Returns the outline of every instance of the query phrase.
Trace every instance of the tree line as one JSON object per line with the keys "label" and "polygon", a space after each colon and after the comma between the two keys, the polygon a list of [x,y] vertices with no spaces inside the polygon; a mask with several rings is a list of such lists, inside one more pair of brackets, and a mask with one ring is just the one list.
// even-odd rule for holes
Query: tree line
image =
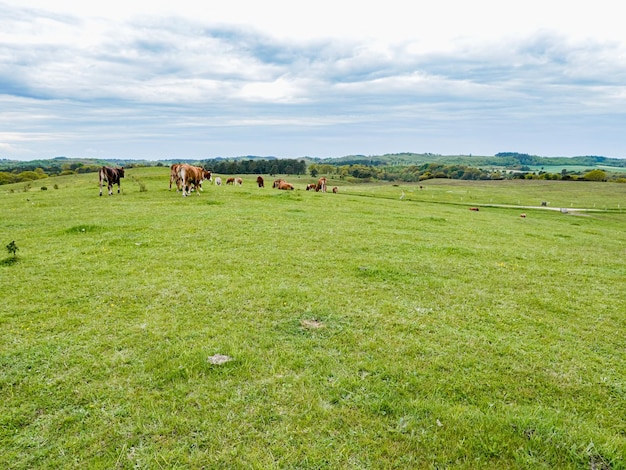
{"label": "tree line", "polygon": [[200,161],[200,165],[216,174],[268,174],[272,175],[276,174],[297,175],[306,174],[307,166],[305,160],[289,159],[240,159],[234,160],[211,159]]}
{"label": "tree line", "polygon": [[[608,176],[606,172],[596,169],[582,173],[563,170],[559,173],[550,173],[542,171],[531,172],[527,167],[521,166],[514,170],[483,168],[461,164],[448,164],[437,162],[407,165],[381,165],[379,161],[373,164],[355,163],[346,164],[342,160],[320,163],[308,163],[303,159],[279,159],[242,158],[233,160],[219,159],[196,160],[189,163],[200,165],[216,174],[266,174],[303,175],[308,172],[313,178],[319,175],[334,176],[344,179],[348,178],[360,181],[418,182],[436,178],[471,180],[524,179],[600,181],[613,180],[622,182],[624,177]],[[121,164],[128,168],[144,166],[169,166],[170,162],[123,161],[107,162],[97,161],[86,162],[53,159],[30,162],[17,162],[11,167],[0,160],[0,184],[26,182],[54,176],[81,173],[97,172],[102,164],[117,165]],[[532,161],[532,157],[528,160],[522,154],[515,154],[517,161]]]}
{"label": "tree line", "polygon": [[[95,162],[87,163],[79,161],[68,161],[56,159],[52,160],[39,160],[31,162],[0,162],[0,185],[5,184],[33,181],[51,176],[60,176],[73,174],[98,172],[102,165],[119,165],[128,168],[146,166],[166,166],[170,163],[158,162],[130,162],[126,161],[104,162]],[[215,159],[188,161],[189,163],[200,166],[210,170],[214,173],[225,174],[275,174],[298,175],[306,174],[307,167],[305,160],[289,159],[239,159],[233,160]]]}

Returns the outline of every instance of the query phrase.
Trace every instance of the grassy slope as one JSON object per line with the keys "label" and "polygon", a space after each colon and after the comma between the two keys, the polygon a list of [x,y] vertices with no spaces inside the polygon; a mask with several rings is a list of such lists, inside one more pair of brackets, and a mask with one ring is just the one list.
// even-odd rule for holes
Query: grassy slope
{"label": "grassy slope", "polygon": [[[452,466],[456,467],[623,468],[626,451],[625,265],[626,214],[617,208],[626,194],[626,185],[552,182],[430,182],[421,190],[415,186],[341,186],[339,195],[304,192],[305,178],[292,178],[300,191],[288,192],[256,188],[249,177],[242,187],[207,186],[203,194],[185,199],[168,190],[167,168],[128,170],[121,196],[99,197],[93,174],[47,180],[48,191],[20,192],[21,184],[0,190],[0,243],[17,242],[18,262],[0,264],[0,400],[0,465],[13,468],[92,466],[104,468],[268,467],[343,468]],[[518,209],[484,207],[473,213],[464,204],[537,204],[547,198],[553,206],[609,207],[610,211],[582,217],[525,208],[528,218],[520,219]],[[217,352],[235,360],[217,367],[206,360]],[[139,177],[149,191],[141,193],[131,177]],[[309,327],[308,320],[320,321],[322,328]]]}

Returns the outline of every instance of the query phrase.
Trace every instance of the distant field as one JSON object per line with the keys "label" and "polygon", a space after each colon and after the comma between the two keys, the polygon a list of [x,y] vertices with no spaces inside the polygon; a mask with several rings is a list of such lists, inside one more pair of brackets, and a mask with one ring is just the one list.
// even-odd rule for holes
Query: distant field
{"label": "distant field", "polygon": [[[85,174],[39,180],[26,192],[24,183],[0,186],[0,450],[0,467],[16,469],[49,468],[507,468],[624,469],[626,452],[626,210],[625,184],[557,181],[476,181],[430,180],[420,185],[350,184],[331,179],[339,194],[303,191],[311,177],[287,177],[296,191],[272,190],[269,175],[264,190],[256,187],[253,177],[245,174],[243,187],[204,185],[204,192],[186,198],[168,189],[168,168],[127,169],[120,195],[98,197],[97,175]],[[574,214],[541,209],[542,200],[555,207],[596,210]],[[13,240],[19,249],[15,258],[3,248]]]}
{"label": "distant field", "polygon": [[531,171],[544,171],[548,173],[561,173],[564,169],[571,172],[580,172],[584,173],[594,169],[600,169],[609,172],[622,173],[626,173],[626,167],[617,167],[602,165],[584,166],[566,165],[552,166],[546,165],[544,166],[530,166]]}

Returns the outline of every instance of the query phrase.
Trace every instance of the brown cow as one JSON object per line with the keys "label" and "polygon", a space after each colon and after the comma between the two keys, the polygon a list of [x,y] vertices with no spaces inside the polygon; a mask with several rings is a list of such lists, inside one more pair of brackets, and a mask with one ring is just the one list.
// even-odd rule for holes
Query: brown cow
{"label": "brown cow", "polygon": [[211,181],[211,172],[203,168],[185,164],[181,164],[179,168],[179,176],[181,180],[182,190],[184,197],[190,194],[192,187],[199,193],[198,190],[201,189],[201,184],[204,179]]}
{"label": "brown cow", "polygon": [[260,176],[258,176],[256,181],[259,188],[264,188],[264,181],[262,177]]}
{"label": "brown cow", "polygon": [[477,207],[470,207],[469,210],[472,211],[479,211],[479,208]]}
{"label": "brown cow", "polygon": [[318,181],[315,190],[317,192],[321,191],[322,192],[326,192],[326,185],[327,181],[325,177],[321,177]]}
{"label": "brown cow", "polygon": [[238,177],[236,178],[235,179],[235,184],[239,185],[241,186],[243,181],[242,178]]}
{"label": "brown cow", "polygon": [[114,184],[118,184],[118,195],[120,192],[120,179],[124,177],[124,167],[118,168],[114,168],[103,166],[99,171],[99,176],[100,196],[102,196],[102,188],[105,181],[107,182],[108,190],[108,194],[111,195],[113,194],[112,188]]}
{"label": "brown cow", "polygon": [[278,189],[281,190],[294,190],[294,186],[291,184],[284,181],[281,181],[278,186]]}
{"label": "brown cow", "polygon": [[176,191],[178,192],[181,188],[181,182],[179,174],[179,171],[181,164],[172,164],[170,168],[171,172],[170,173],[170,177],[169,190],[173,189],[172,188],[172,183],[175,182],[177,187]]}
{"label": "brown cow", "polygon": [[235,178],[233,177],[229,177],[226,182],[226,185],[232,184],[233,186],[235,182]]}
{"label": "brown cow", "polygon": [[333,193],[336,194],[338,193],[338,187],[333,187],[332,190]]}
{"label": "brown cow", "polygon": [[306,188],[306,192],[307,191],[315,190],[316,186],[316,184],[307,184]]}
{"label": "brown cow", "polygon": [[272,187],[274,188],[278,188],[281,182],[284,182],[284,180],[280,179],[278,179],[273,182],[273,186]]}

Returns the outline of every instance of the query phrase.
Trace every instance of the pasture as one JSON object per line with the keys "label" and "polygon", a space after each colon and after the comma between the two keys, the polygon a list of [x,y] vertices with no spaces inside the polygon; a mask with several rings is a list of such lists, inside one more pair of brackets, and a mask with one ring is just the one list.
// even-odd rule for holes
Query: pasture
{"label": "pasture", "polygon": [[[296,191],[272,190],[269,175],[260,189],[252,175],[243,175],[243,186],[203,185],[205,191],[185,197],[168,189],[169,168],[127,168],[120,195],[98,197],[98,175],[84,174],[39,180],[26,192],[23,183],[0,187],[0,459],[1,468],[348,468],[557,468],[626,469],[626,184],[547,181],[466,182],[436,179],[418,185],[352,184],[330,179],[327,187],[339,186],[338,194],[304,191],[313,178],[288,176]],[[545,200],[553,207],[596,209],[587,213],[510,207],[539,206]],[[13,259],[3,247],[14,240],[19,250]]]}

